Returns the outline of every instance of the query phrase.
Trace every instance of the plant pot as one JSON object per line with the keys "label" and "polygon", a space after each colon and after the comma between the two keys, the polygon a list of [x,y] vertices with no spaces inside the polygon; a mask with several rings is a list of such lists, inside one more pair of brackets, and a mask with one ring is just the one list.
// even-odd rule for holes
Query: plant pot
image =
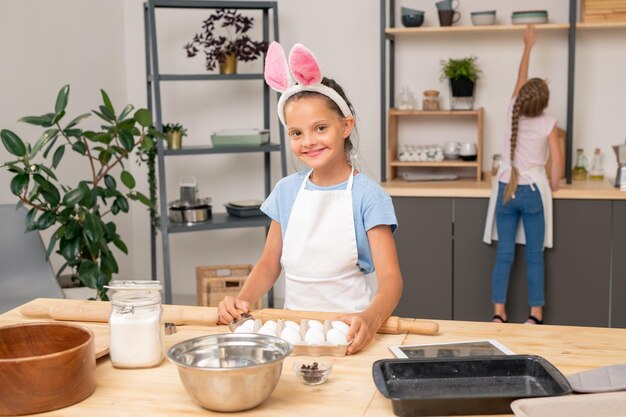
{"label": "plant pot", "polygon": [[450,79],[450,84],[453,97],[473,97],[474,93],[475,82],[474,82],[469,79],[465,78],[455,79],[457,80]]}
{"label": "plant pot", "polygon": [[168,132],[167,135],[167,139],[168,149],[180,149],[182,146],[182,132]]}
{"label": "plant pot", "polygon": [[224,62],[220,62],[219,65],[220,74],[226,74],[228,75],[237,73],[237,54],[234,52],[227,54]]}

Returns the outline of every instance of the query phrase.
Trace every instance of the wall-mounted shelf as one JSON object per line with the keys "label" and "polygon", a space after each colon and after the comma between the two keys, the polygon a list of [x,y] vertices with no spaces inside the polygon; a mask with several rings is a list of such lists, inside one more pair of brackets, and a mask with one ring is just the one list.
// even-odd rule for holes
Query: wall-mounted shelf
{"label": "wall-mounted shelf", "polygon": [[[476,181],[480,181],[482,177],[483,108],[468,110],[442,110],[434,111],[412,110],[399,110],[395,108],[390,108],[388,112],[388,147],[386,153],[388,157],[386,169],[387,179],[392,180],[398,176],[398,168],[404,167],[423,168],[471,168],[475,170]],[[476,123],[477,139],[477,159],[473,161],[452,160],[421,162],[414,161],[406,162],[397,160],[398,150],[398,126],[400,119],[415,118],[430,117],[439,117],[454,118],[459,117],[474,118]]]}

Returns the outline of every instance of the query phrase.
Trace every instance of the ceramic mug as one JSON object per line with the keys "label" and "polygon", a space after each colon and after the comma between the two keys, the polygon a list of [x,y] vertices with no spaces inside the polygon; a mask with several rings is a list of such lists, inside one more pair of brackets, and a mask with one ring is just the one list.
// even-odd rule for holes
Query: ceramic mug
{"label": "ceramic mug", "polygon": [[463,156],[472,156],[477,154],[477,148],[475,143],[469,142],[461,145],[460,150],[460,155]]}
{"label": "ceramic mug", "polygon": [[457,22],[460,18],[460,13],[454,10],[450,9],[451,10],[438,10],[439,19],[440,23],[440,26],[444,27],[447,26],[452,26],[452,24]]}
{"label": "ceramic mug", "polygon": [[459,6],[459,0],[442,0],[435,3],[438,10],[456,10]]}
{"label": "ceramic mug", "polygon": [[459,142],[447,142],[444,147],[444,157],[447,159],[457,159],[459,156],[461,146]]}

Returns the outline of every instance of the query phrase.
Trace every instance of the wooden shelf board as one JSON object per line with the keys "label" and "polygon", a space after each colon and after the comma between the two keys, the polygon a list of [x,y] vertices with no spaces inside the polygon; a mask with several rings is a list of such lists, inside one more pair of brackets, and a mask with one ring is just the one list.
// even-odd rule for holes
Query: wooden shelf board
{"label": "wooden shelf board", "polygon": [[[396,27],[394,28],[387,28],[385,31],[386,35],[391,36],[396,36],[435,32],[440,33],[471,32],[508,32],[523,31],[527,25],[483,25],[481,26],[455,26],[443,27],[435,26],[429,27],[407,28]],[[569,23],[549,23],[545,24],[539,24],[535,25],[536,30],[541,31],[567,30],[569,27]]]}
{"label": "wooden shelf board", "polygon": [[482,108],[471,110],[438,110],[434,111],[414,110],[400,110],[396,108],[392,108],[388,110],[390,116],[476,116],[482,112]]}
{"label": "wooden shelf board", "polygon": [[447,160],[442,161],[422,162],[412,162],[392,161],[389,165],[396,167],[466,167],[473,168],[478,166],[478,161],[469,161]]}
{"label": "wooden shelf board", "polygon": [[608,22],[604,23],[596,22],[588,22],[586,23],[582,22],[577,24],[577,29],[589,30],[604,29],[626,29],[626,22]]}

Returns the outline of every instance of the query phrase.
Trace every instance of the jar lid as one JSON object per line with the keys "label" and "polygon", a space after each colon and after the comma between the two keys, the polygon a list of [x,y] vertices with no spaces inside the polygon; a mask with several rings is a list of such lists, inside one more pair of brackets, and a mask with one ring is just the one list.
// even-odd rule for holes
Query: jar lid
{"label": "jar lid", "polygon": [[159,281],[145,280],[117,280],[109,282],[109,285],[105,285],[104,287],[109,289],[118,290],[162,290],[163,287]]}
{"label": "jar lid", "polygon": [[431,97],[435,97],[439,95],[439,91],[435,90],[426,90],[425,92],[424,90],[424,95],[427,96]]}

